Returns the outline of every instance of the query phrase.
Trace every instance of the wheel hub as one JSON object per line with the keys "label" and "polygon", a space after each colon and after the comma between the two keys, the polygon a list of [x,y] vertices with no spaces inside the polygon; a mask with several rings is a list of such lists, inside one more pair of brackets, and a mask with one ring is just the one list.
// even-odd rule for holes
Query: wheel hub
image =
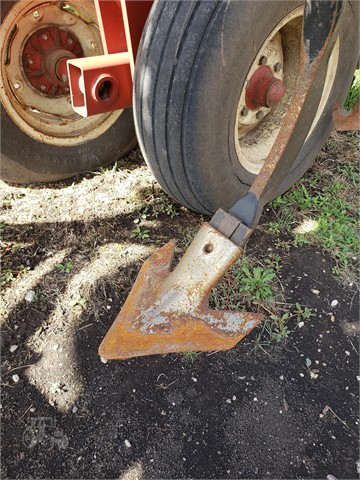
{"label": "wheel hub", "polygon": [[29,37],[25,45],[22,57],[22,62],[25,74],[27,79],[34,88],[45,95],[52,97],[67,95],[69,91],[69,86],[66,61],[70,59],[78,58],[84,56],[83,50],[79,42],[75,36],[66,31],[55,26],[39,29]]}
{"label": "wheel hub", "polygon": [[272,107],[281,100],[285,92],[285,88],[283,82],[279,79],[273,76],[272,70],[266,66],[260,66],[254,73],[250,79],[246,88],[245,101],[247,108],[252,110],[256,110],[261,107],[266,107],[270,108]]}

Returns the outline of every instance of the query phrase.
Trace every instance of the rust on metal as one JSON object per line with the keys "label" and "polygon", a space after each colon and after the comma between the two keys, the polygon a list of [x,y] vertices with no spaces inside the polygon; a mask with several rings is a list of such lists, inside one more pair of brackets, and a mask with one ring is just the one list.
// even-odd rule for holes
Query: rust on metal
{"label": "rust on metal", "polygon": [[171,241],[152,255],[143,265],[132,289],[120,313],[99,347],[99,355],[108,359],[122,359],[136,356],[191,351],[216,350],[225,350],[231,348],[245,336],[264,318],[262,314],[209,309],[208,299],[212,289],[218,282],[229,267],[242,252],[240,248],[208,224],[204,224],[176,268],[171,273],[170,269],[176,242]]}
{"label": "rust on metal", "polygon": [[346,110],[340,105],[336,105],[333,111],[332,116],[334,126],[337,131],[347,131],[360,130],[360,100],[356,104],[350,111]]}

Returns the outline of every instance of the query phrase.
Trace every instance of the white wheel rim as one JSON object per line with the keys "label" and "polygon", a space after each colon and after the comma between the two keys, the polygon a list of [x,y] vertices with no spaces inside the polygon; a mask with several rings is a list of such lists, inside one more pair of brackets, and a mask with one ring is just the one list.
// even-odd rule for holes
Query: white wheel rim
{"label": "white wheel rim", "polygon": [[114,124],[121,114],[122,110],[87,118],[83,118],[72,110],[70,96],[48,97],[37,90],[29,83],[22,67],[22,52],[27,39],[37,30],[50,26],[55,26],[68,31],[79,39],[85,56],[92,56],[102,54],[101,40],[94,4],[90,0],[67,2],[54,2],[50,3],[43,0],[33,0],[25,2],[20,1],[15,4],[3,21],[0,31],[0,56],[1,64],[0,87],[0,98],[4,108],[15,124],[28,135],[37,141],[56,146],[74,146],[93,140],[102,134]]}
{"label": "white wheel rim", "polygon": [[[258,175],[276,139],[283,119],[288,109],[291,98],[295,92],[296,76],[300,54],[300,46],[302,27],[303,7],[298,7],[288,14],[275,28],[267,38],[257,54],[248,72],[238,103],[235,127],[235,146],[238,159],[243,168],[252,174]],[[262,107],[256,110],[248,110],[246,117],[242,113],[245,105],[245,95],[247,83],[259,66],[261,57],[267,57],[267,64],[273,71],[273,75],[284,83],[286,88],[283,98],[272,108]],[[312,133],[321,116],[330,95],[337,68],[339,55],[339,38],[336,43],[329,61],[321,99],[313,122],[308,135]],[[279,63],[282,67],[280,71],[275,71],[274,66]],[[255,116],[260,110],[263,116],[260,120]]]}

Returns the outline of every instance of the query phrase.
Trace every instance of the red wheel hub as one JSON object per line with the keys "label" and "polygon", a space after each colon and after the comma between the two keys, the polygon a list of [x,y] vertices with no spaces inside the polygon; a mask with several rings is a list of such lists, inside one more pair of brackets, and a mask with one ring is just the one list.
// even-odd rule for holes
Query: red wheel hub
{"label": "red wheel hub", "polygon": [[84,56],[82,48],[79,42],[73,35],[66,31],[53,26],[41,29],[35,32],[27,41],[23,50],[22,61],[25,74],[28,80],[32,86],[42,93],[54,97],[64,95],[68,95],[69,90],[69,86],[66,62],[68,59],[72,59]]}
{"label": "red wheel hub", "polygon": [[256,110],[261,107],[272,107],[281,100],[285,91],[285,87],[281,80],[274,77],[271,69],[267,66],[260,66],[254,73],[250,79],[249,83],[246,88],[245,99],[246,106],[251,110]]}

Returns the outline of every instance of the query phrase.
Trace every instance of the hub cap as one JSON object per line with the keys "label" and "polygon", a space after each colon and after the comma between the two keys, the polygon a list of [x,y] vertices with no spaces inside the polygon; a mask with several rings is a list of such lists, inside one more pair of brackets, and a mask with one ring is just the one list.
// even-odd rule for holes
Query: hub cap
{"label": "hub cap", "polygon": [[27,41],[23,50],[22,63],[25,74],[30,84],[40,92],[51,97],[64,95],[68,95],[69,91],[69,85],[66,60],[77,58],[83,56],[83,51],[79,42],[70,32],[56,27],[48,27],[36,31]]}

